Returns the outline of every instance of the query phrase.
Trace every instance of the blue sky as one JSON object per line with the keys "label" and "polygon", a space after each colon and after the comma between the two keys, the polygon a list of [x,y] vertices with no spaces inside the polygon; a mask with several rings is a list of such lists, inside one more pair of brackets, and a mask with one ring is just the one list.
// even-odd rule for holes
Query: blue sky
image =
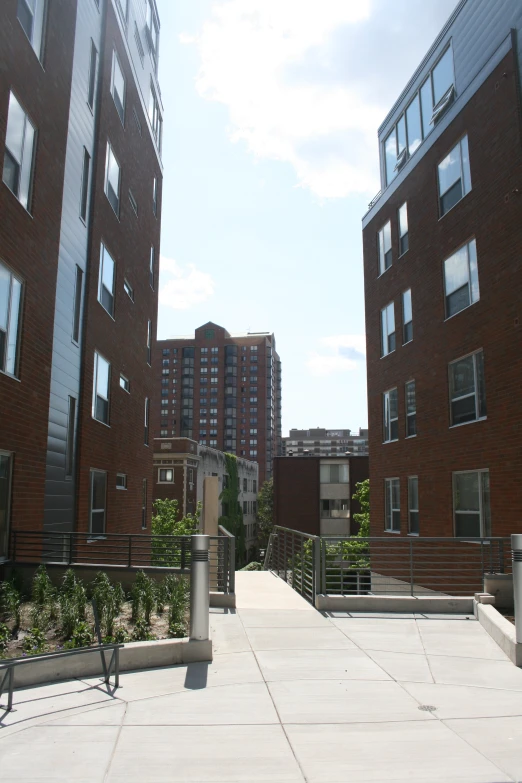
{"label": "blue sky", "polygon": [[379,191],[377,129],[456,4],[456,0],[157,0],[161,23],[160,80],[164,110],[163,158],[164,170],[158,338],[190,333],[210,319],[233,332],[274,331],[283,369],[283,435],[292,427],[356,428],[367,425],[361,220],[371,198]]}

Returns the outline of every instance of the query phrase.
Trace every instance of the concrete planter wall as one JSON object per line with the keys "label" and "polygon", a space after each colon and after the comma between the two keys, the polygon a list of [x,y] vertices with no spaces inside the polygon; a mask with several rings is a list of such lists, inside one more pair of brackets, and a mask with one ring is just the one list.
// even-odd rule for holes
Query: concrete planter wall
{"label": "concrete planter wall", "polygon": [[474,601],[474,613],[480,623],[492,638],[506,654],[516,666],[522,667],[522,644],[517,644],[516,639],[515,626],[498,612],[495,607],[489,604],[481,603]]}
{"label": "concrete planter wall", "polygon": [[495,606],[499,608],[508,609],[513,608],[514,602],[513,574],[486,573],[484,576],[484,592],[495,596]]}
{"label": "concrete planter wall", "polygon": [[[120,651],[120,671],[147,669],[197,662],[212,661],[212,640],[196,641],[184,638],[128,643]],[[15,687],[17,688],[64,680],[89,678],[102,675],[101,654],[90,653],[83,655],[78,655],[50,660],[35,661],[15,667]],[[111,653],[105,653],[106,661],[109,662]],[[0,661],[0,673],[2,669]]]}

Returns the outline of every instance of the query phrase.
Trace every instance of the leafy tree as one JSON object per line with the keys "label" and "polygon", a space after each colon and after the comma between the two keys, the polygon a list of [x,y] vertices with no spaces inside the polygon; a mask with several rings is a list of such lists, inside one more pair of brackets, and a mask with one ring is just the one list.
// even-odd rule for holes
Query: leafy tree
{"label": "leafy tree", "polygon": [[201,506],[199,502],[195,514],[188,514],[180,519],[180,514],[178,501],[174,499],[156,499],[154,503],[155,513],[152,518],[151,527],[152,537],[152,565],[167,567],[179,566],[181,562],[181,551],[179,542],[172,542],[159,536],[187,536],[196,533],[199,528],[199,519],[201,511]]}
{"label": "leafy tree", "polygon": [[271,533],[273,529],[274,521],[274,495],[273,478],[268,479],[270,480],[265,481],[258,494],[257,505],[258,539],[260,547],[266,547]]}
{"label": "leafy tree", "polygon": [[370,537],[370,490],[369,479],[365,479],[365,480],[356,484],[356,490],[353,496],[354,500],[358,501],[361,509],[361,513],[354,513],[353,518],[355,522],[359,524],[359,528],[358,537]]}
{"label": "leafy tree", "polygon": [[235,536],[236,554],[236,563],[238,567],[244,563],[246,558],[245,545],[245,532],[243,520],[243,515],[239,500],[239,494],[240,490],[236,455],[225,452],[225,457],[227,472],[227,480],[220,495],[220,499],[222,503],[223,514],[219,521],[231,534]]}

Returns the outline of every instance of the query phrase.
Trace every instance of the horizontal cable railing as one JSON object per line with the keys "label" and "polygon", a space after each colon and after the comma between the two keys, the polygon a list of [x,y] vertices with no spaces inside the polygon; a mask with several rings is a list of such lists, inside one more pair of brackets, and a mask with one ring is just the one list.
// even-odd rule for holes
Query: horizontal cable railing
{"label": "horizontal cable railing", "polygon": [[316,594],[345,595],[463,595],[468,596],[483,590],[484,576],[489,573],[511,573],[509,538],[431,538],[391,536],[387,537],[314,537],[287,528],[275,527],[269,544],[265,566],[279,575],[307,599],[313,601]]}
{"label": "horizontal cable railing", "polygon": [[[98,536],[89,533],[73,532],[33,531],[12,530],[10,540],[10,559],[15,563],[57,565],[76,567],[138,569],[164,569],[180,573],[190,573],[191,561],[191,535],[177,536],[142,534],[106,534]],[[219,536],[209,536],[209,565],[211,588],[214,592],[234,593],[235,539],[224,528],[219,528]]]}

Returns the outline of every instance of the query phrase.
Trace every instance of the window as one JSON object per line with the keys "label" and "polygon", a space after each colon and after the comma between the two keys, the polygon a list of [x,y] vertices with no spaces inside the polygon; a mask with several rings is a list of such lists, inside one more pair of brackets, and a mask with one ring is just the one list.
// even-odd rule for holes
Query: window
{"label": "window", "polygon": [[127,279],[124,279],[124,290],[125,292],[131,300],[133,303],[134,301],[134,291]]}
{"label": "window", "polygon": [[154,290],[154,282],[155,276],[154,272],[155,260],[155,253],[154,246],[151,246],[149,265],[149,283],[152,290]]}
{"label": "window", "polygon": [[162,118],[160,113],[158,100],[153,86],[151,81],[150,89],[149,104],[149,118],[154,138],[161,153],[162,127]]}
{"label": "window", "polygon": [[3,181],[18,199],[25,209],[30,210],[30,205],[33,169],[36,130],[29,118],[12,92],[10,92],[3,169]]}
{"label": "window", "polygon": [[42,61],[43,49],[43,35],[45,19],[45,0],[18,0],[17,17],[37,57]]}
{"label": "window", "polygon": [[[215,338],[214,337],[214,330],[207,330],[205,334],[205,336],[210,338],[211,339]],[[211,352],[212,354],[216,354],[219,352],[219,348],[215,346],[211,348]]]}
{"label": "window", "polygon": [[117,6],[124,24],[125,26],[127,21],[128,7],[128,0],[117,0]]}
{"label": "window", "polygon": [[144,409],[144,444],[147,445],[149,444],[149,421],[150,403],[149,398],[145,398]]}
{"label": "window", "polygon": [[102,242],[100,253],[100,263],[98,293],[98,301],[111,316],[114,317],[114,295],[115,273],[115,265],[114,261]]}
{"label": "window", "polygon": [[419,535],[419,520],[418,485],[418,477],[414,476],[415,477],[408,477],[408,531],[410,535]]}
{"label": "window", "polygon": [[158,480],[159,483],[174,483],[174,469],[159,469]]}
{"label": "window", "polygon": [[94,357],[93,403],[92,408],[92,417],[101,422],[107,424],[109,423],[109,407],[110,385],[110,363],[105,360],[99,353],[95,352]]}
{"label": "window", "polygon": [[206,367],[200,367],[200,373],[203,374],[207,374],[208,372],[208,368]]}
{"label": "window", "polygon": [[90,165],[90,155],[84,147],[82,171],[81,189],[80,208],[80,217],[85,222],[87,218],[88,198],[89,175]]}
{"label": "window", "polygon": [[120,182],[120,166],[114,155],[110,142],[107,142],[105,181],[105,193],[116,215],[119,216]]}
{"label": "window", "polygon": [[159,24],[154,9],[152,0],[146,0],[146,30],[149,47],[155,68],[157,68],[157,61],[159,38]]}
{"label": "window", "polygon": [[453,495],[455,530],[455,536],[460,537],[464,536],[481,537],[491,535],[490,504],[490,486],[488,469],[470,472],[453,473]]}
{"label": "window", "polygon": [[131,190],[129,189],[128,195],[129,197],[129,201],[134,212],[137,217],[138,215],[138,206],[134,196]]}
{"label": "window", "polygon": [[8,558],[9,541],[10,503],[11,491],[11,479],[12,457],[11,453],[0,452],[0,561]]}
{"label": "window", "polygon": [[381,310],[381,340],[382,356],[385,356],[394,351],[396,346],[395,333],[394,304],[392,301],[386,307]]}
{"label": "window", "polygon": [[120,490],[127,490],[127,475],[122,473],[118,473],[116,477],[116,488]]}
{"label": "window", "polygon": [[219,370],[219,368],[217,367],[211,367],[211,373],[213,374],[217,374]]}
{"label": "window", "polygon": [[385,532],[400,532],[400,482],[398,478],[387,478],[385,481]]}
{"label": "window", "polygon": [[142,529],[146,529],[147,525],[147,479],[143,479],[142,482]]}
{"label": "window", "polygon": [[449,318],[479,300],[480,296],[479,288],[476,243],[473,239],[444,261],[444,275],[446,318]]}
{"label": "window", "polygon": [[248,489],[248,480],[245,478],[243,478],[243,492],[246,492]]}
{"label": "window", "polygon": [[22,282],[10,272],[7,267],[0,263],[0,371],[18,377],[19,332],[22,289]]}
{"label": "window", "polygon": [[152,324],[151,320],[148,320],[147,325],[147,362],[150,367],[151,363],[152,340]]}
{"label": "window", "polygon": [[399,440],[399,410],[397,402],[397,389],[391,389],[382,395],[384,406],[384,414],[383,418],[384,424],[384,443],[388,443],[393,440]]}
{"label": "window", "polygon": [[257,456],[257,451],[256,449],[252,450],[251,448],[250,452],[250,456]]}
{"label": "window", "polygon": [[243,514],[247,514],[248,505],[247,501],[243,501]]}
{"label": "window", "polygon": [[415,380],[405,383],[406,420],[406,437],[411,437],[416,435],[416,391]]}
{"label": "window", "polygon": [[399,256],[403,255],[409,248],[408,229],[407,203],[406,202],[398,210],[399,245]]}
{"label": "window", "polygon": [[116,51],[113,50],[112,72],[111,81],[111,92],[118,114],[123,125],[124,125],[125,107],[125,80]]}
{"label": "window", "polygon": [[348,464],[326,464],[320,463],[320,484],[328,484],[349,483],[349,468]]}
{"label": "window", "polygon": [[94,110],[94,106],[96,87],[97,64],[98,52],[91,38],[90,58],[89,62],[88,85],[87,103],[92,112]]}
{"label": "window", "polygon": [[349,518],[349,499],[321,499],[321,518]]}
{"label": "window", "polygon": [[106,528],[106,496],[107,472],[91,469],[90,474],[90,519],[89,532],[92,537],[104,536]]}
{"label": "window", "polygon": [[440,216],[443,216],[471,190],[471,182],[468,143],[468,139],[465,135],[442,161],[438,166],[438,178],[439,194]]}
{"label": "window", "polygon": [[141,37],[137,26],[135,22],[135,28],[134,37],[137,49],[141,61],[142,67],[144,64],[144,58],[145,54],[141,40]]}
{"label": "window", "polygon": [[412,305],[411,288],[402,293],[403,324],[403,344],[410,342],[413,338],[412,309]]}
{"label": "window", "polygon": [[74,296],[73,327],[72,332],[72,339],[75,343],[79,343],[82,293],[83,275],[83,271],[77,264],[76,269],[75,289]]}
{"label": "window", "polygon": [[69,395],[68,400],[67,440],[66,443],[65,468],[65,477],[70,478],[73,476],[74,468],[75,436],[76,399]]}
{"label": "window", "polygon": [[133,115],[136,126],[140,136],[142,135],[142,128],[141,121],[140,121],[136,107],[133,107]]}
{"label": "window", "polygon": [[153,177],[153,213],[156,217],[157,215],[157,208],[158,192],[158,188],[157,177]]}
{"label": "window", "polygon": [[486,403],[483,350],[477,352],[450,363],[449,368],[450,382],[451,426],[473,421],[487,417]]}
{"label": "window", "polygon": [[210,439],[209,441],[209,445],[212,447],[217,447],[217,440],[215,439]]}
{"label": "window", "polygon": [[170,349],[168,348],[163,348],[162,351],[162,355],[165,356],[169,356],[170,354]]}
{"label": "window", "polygon": [[379,261],[379,273],[383,274],[392,264],[391,227],[390,221],[389,220],[378,233]]}
{"label": "window", "polygon": [[120,388],[123,388],[122,389],[130,394],[130,384],[129,379],[124,376],[125,375],[120,375]]}
{"label": "window", "polygon": [[383,149],[385,181],[388,186],[405,163],[409,156],[413,154],[451,104],[455,96],[452,49],[450,45],[440,58],[422,85],[419,91],[412,99],[405,112],[400,117],[384,141]]}

